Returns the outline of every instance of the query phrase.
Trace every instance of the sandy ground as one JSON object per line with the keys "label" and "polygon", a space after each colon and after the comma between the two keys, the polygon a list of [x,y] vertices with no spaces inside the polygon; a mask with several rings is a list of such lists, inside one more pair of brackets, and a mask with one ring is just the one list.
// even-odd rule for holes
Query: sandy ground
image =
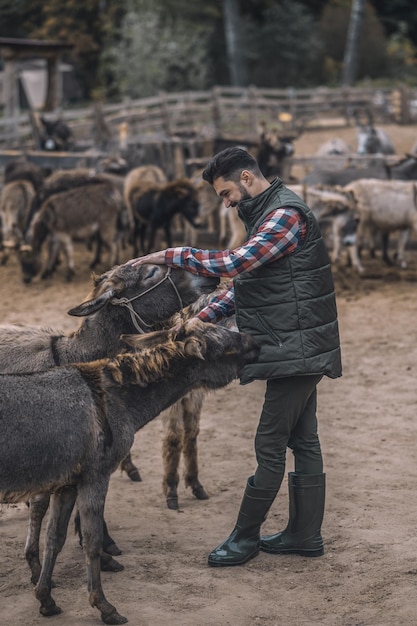
{"label": "sandy ground", "polygon": [[[384,269],[379,260],[367,263],[367,273],[360,280],[348,268],[335,269],[344,371],[343,377],[336,381],[326,379],[319,385],[319,422],[328,488],[323,532],[326,554],[319,559],[262,554],[241,568],[210,569],[206,564],[207,554],[228,535],[234,524],[246,480],[255,467],[253,440],[264,393],[262,382],[240,387],[237,382],[206,397],[199,439],[200,478],[211,496],[208,501],[197,501],[181,482],[179,512],[168,510],[162,493],[161,420],[157,419],[137,434],[133,453],[144,482],[134,483],[118,472],[112,478],[106,506],[106,518],[111,531],[124,553],[118,558],[126,568],[120,573],[103,573],[103,587],[108,598],[133,626],[327,626],[411,626],[417,623],[417,542],[416,531],[417,440],[416,405],[417,345],[415,341],[417,250],[411,249],[409,270]],[[84,298],[90,289],[88,258],[82,246],[77,246],[78,275],[72,284],[65,283],[61,271],[49,282],[36,281],[30,286],[23,286],[15,260],[0,269],[0,322],[27,322],[72,330],[79,322],[65,312]],[[0,507],[0,624],[10,626],[45,624],[45,619],[39,615],[23,553],[28,516],[24,505]],[[91,626],[100,623],[99,613],[88,605],[84,559],[72,531],[56,565],[54,597],[64,612],[47,623],[65,626]],[[282,529],[287,521],[288,502],[286,480],[263,527],[267,533]],[[408,151],[417,132],[414,127],[401,135]],[[292,459],[289,453],[287,470],[292,470]],[[313,143],[327,137],[314,135]]]}

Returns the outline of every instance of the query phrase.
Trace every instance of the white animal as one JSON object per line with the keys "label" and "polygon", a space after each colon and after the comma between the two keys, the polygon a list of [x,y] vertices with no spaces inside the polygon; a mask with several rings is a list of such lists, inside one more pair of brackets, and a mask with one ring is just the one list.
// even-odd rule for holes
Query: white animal
{"label": "white animal", "polygon": [[338,188],[325,188],[302,185],[288,185],[311,209],[317,219],[331,253],[331,259],[333,263],[339,263],[341,259],[342,248],[346,246],[350,263],[356,267],[359,262],[356,246],[353,245],[356,235],[357,221],[353,212],[354,204],[351,195]]}
{"label": "white animal", "polygon": [[[362,179],[351,182],[342,189],[352,194],[355,204],[355,211],[358,217],[358,223],[357,236],[355,244],[358,255],[361,246],[368,236],[371,240],[371,246],[375,244],[373,240],[376,230],[385,235],[392,232],[401,231],[398,241],[397,262],[404,269],[407,265],[405,254],[405,249],[410,231],[417,235],[417,206],[416,202],[417,188],[417,182],[411,181],[368,179]],[[365,271],[360,260],[356,267],[359,272]],[[388,258],[383,259],[390,263]]]}

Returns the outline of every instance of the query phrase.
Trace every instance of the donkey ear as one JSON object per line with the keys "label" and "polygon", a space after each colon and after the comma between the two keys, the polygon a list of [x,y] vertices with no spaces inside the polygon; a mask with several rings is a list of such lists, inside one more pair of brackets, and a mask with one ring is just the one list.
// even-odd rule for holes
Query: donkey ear
{"label": "donkey ear", "polygon": [[96,312],[102,308],[114,295],[114,289],[109,289],[96,298],[89,301],[84,302],[68,311],[68,314],[74,316],[87,316],[92,314]]}
{"label": "donkey ear", "polygon": [[172,337],[172,333],[168,330],[162,330],[141,334],[136,334],[126,335],[128,334],[121,335],[120,339],[127,345],[137,350],[141,350],[158,346],[166,343]]}
{"label": "donkey ear", "polygon": [[184,347],[184,353],[188,356],[192,356],[200,359],[205,361],[205,357],[206,347],[205,342],[202,341],[194,337],[190,337],[185,340]]}

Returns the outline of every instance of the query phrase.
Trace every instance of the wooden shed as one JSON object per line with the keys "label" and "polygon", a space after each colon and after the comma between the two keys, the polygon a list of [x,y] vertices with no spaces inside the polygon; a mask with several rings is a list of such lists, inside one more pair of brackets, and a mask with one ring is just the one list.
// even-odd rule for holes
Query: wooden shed
{"label": "wooden shed", "polygon": [[63,52],[73,49],[73,44],[51,40],[35,40],[0,37],[0,55],[4,64],[4,95],[5,117],[13,117],[19,113],[19,61],[23,59],[36,58],[47,59],[47,90],[44,111],[55,111],[61,104],[61,94],[59,75],[59,65]]}

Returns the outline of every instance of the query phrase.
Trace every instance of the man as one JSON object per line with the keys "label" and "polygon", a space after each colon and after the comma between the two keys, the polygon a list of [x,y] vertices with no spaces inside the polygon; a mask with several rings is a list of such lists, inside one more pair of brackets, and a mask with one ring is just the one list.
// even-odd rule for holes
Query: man
{"label": "man", "polygon": [[[203,178],[210,183],[227,206],[236,207],[247,232],[247,241],[235,250],[211,251],[185,247],[169,248],[128,262],[133,265],[154,263],[183,268],[198,274],[233,277],[233,283],[228,290],[216,297],[197,316],[204,321],[214,322],[235,313],[239,330],[254,335],[261,347],[258,361],[245,367],[241,377],[241,385],[257,379],[266,381],[265,398],[255,438],[257,470],[248,480],[235,527],[230,536],[209,555],[208,562],[210,566],[229,566],[243,564],[263,550],[272,553],[294,553],[306,556],[319,556],[324,553],[321,532],[325,495],[325,476],[317,428],[316,405],[316,386],[324,375],[334,378],[341,376],[341,360],[335,296],[329,258],[316,220],[311,211],[298,196],[285,187],[279,177],[270,183],[262,174],[255,159],[241,148],[227,148],[214,156],[203,171]],[[287,446],[293,450],[296,471],[289,473],[290,518],[286,530],[275,535],[260,537],[260,529],[281,485],[284,475]]]}

